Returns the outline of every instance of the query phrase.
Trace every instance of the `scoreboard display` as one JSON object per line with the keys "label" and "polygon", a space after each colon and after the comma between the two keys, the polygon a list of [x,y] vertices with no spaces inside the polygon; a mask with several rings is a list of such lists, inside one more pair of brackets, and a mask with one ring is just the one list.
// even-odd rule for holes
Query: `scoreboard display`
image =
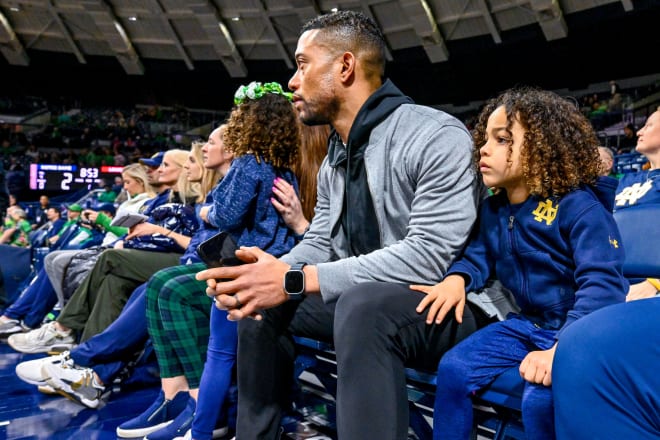
{"label": "scoreboard display", "polygon": [[31,190],[74,191],[85,189],[91,189],[103,178],[106,183],[112,185],[114,181],[114,177],[121,174],[123,167],[119,166],[83,167],[72,164],[30,164],[30,173],[29,186]]}

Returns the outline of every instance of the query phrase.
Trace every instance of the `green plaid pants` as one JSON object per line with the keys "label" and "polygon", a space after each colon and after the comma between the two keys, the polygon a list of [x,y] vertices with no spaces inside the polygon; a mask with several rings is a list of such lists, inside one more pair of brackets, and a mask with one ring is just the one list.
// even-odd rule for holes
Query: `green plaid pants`
{"label": "green plaid pants", "polygon": [[171,267],[160,271],[153,275],[147,286],[147,309],[146,313],[149,333],[152,339],[159,365],[161,378],[185,376],[191,388],[198,388],[205,361],[210,331],[210,311],[214,301],[205,294],[206,282],[195,280],[195,274],[207,267],[202,263],[193,264]]}

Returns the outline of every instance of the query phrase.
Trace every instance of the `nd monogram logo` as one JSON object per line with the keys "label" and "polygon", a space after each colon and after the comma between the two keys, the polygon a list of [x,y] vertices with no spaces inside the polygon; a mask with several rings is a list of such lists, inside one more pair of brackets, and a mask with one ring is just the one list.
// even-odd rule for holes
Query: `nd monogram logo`
{"label": "nd monogram logo", "polygon": [[557,214],[558,207],[553,205],[551,198],[544,201],[540,201],[536,209],[531,213],[535,215],[534,219],[538,222],[545,221],[548,226],[552,224]]}
{"label": "nd monogram logo", "polygon": [[610,244],[616,249],[620,248],[619,247],[619,245],[618,240],[614,239],[610,236],[609,239]]}
{"label": "nd monogram logo", "polygon": [[629,205],[633,205],[649,191],[652,187],[652,182],[647,180],[644,184],[636,183],[629,187],[624,188],[615,198],[616,202],[616,206],[625,206],[627,202]]}

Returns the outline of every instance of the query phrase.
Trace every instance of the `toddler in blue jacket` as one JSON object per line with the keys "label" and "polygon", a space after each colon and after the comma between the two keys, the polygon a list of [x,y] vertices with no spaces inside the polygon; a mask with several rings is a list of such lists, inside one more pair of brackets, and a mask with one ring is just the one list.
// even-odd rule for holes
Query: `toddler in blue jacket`
{"label": "toddler in blue jacket", "polygon": [[598,141],[589,122],[572,103],[550,92],[527,88],[518,88],[507,91],[487,104],[480,114],[474,133],[476,164],[485,184],[495,192],[481,205],[479,218],[463,255],[454,262],[441,282],[434,286],[410,286],[428,294],[416,308],[419,313],[427,312],[427,323],[440,323],[453,307],[457,320],[461,321],[467,292],[483,288],[489,278],[496,277],[512,292],[520,309],[520,314],[510,314],[506,320],[488,325],[461,342],[443,356],[438,367],[436,399],[434,413],[434,439],[469,439],[473,423],[472,395],[489,384],[504,371],[517,366],[525,383],[522,403],[523,425],[528,439],[554,439],[553,403],[551,389],[553,360],[556,344],[563,330],[577,319],[605,306],[624,301],[628,285],[621,272],[624,255],[616,225],[611,214],[616,180],[599,176]]}

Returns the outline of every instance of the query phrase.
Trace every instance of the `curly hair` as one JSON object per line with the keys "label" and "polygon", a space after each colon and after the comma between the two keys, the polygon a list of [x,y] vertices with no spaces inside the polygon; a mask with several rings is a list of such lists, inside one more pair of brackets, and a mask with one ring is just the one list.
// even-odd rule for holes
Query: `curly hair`
{"label": "curly hair", "polygon": [[[543,197],[562,196],[582,185],[594,183],[599,175],[600,163],[598,148],[599,142],[591,124],[573,103],[552,92],[526,87],[516,87],[508,90],[488,102],[479,114],[478,121],[473,131],[475,167],[480,161],[480,149],[487,141],[486,127],[489,116],[498,108],[503,106],[507,116],[507,129],[510,133],[514,121],[518,121],[525,131],[520,153],[523,177],[531,194]],[[510,145],[509,156],[513,152]]]}
{"label": "curly hair", "polygon": [[276,94],[267,94],[256,100],[249,99],[233,109],[227,122],[223,138],[226,148],[237,157],[252,153],[259,162],[261,158],[275,167],[292,168],[297,159],[300,142],[300,134],[295,110],[293,106],[284,96]]}

